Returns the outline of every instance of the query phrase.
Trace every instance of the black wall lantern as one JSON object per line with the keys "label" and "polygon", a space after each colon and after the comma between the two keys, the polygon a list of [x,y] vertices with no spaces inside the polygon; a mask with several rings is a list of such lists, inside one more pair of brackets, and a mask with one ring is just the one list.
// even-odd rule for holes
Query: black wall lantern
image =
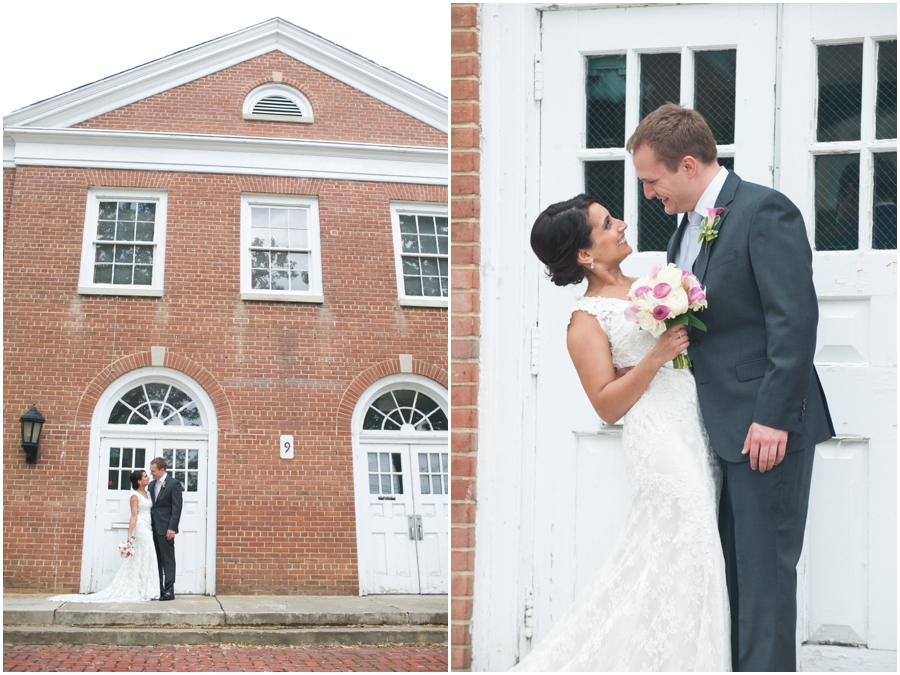
{"label": "black wall lantern", "polygon": [[31,409],[20,418],[23,448],[26,454],[26,463],[37,463],[39,455],[38,451],[41,432],[45,419],[42,414],[38,411],[35,404]]}

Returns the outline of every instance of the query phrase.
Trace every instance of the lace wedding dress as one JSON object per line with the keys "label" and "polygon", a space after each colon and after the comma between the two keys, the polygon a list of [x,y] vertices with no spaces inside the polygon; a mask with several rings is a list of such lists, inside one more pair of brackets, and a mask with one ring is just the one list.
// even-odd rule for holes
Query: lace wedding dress
{"label": "lace wedding dress", "polygon": [[[645,392],[624,418],[622,443],[632,502],[621,534],[608,560],[541,642],[513,670],[521,671],[730,671],[730,618],[723,557],[717,526],[717,507],[721,476],[717,458],[710,447],[700,413],[694,378],[689,369],[677,370],[669,363],[659,371]],[[596,316],[609,339],[615,368],[634,366],[654,346],[656,338],[624,319],[625,300],[585,296],[573,308]]]}
{"label": "lace wedding dress", "polygon": [[87,603],[116,602],[140,602],[159,598],[159,574],[151,524],[151,501],[149,497],[144,498],[138,492],[133,492],[138,498],[138,516],[134,531],[135,538],[133,542],[134,553],[132,557],[123,559],[122,564],[108,587],[96,593],[60,595],[49,598],[50,601],[57,601]]}

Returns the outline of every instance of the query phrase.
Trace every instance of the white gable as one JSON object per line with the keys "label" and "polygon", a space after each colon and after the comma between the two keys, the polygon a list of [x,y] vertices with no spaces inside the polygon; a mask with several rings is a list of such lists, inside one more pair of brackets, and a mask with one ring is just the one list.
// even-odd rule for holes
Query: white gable
{"label": "white gable", "polygon": [[283,19],[275,18],[259,24],[173,54],[21,109],[3,118],[5,127],[65,128],[270,52],[279,51],[446,133],[449,127],[447,98],[421,85]]}

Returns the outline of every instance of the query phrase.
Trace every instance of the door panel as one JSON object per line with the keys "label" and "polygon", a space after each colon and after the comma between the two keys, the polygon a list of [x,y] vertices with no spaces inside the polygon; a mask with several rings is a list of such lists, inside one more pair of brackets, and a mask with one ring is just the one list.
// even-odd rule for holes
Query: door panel
{"label": "door panel", "polygon": [[[878,99],[880,88],[892,80],[896,92],[896,5],[862,4],[798,5],[784,4],[783,59],[792,66],[783,68],[779,187],[800,207],[809,231],[820,316],[815,361],[828,401],[838,438],[817,447],[804,552],[798,567],[801,590],[799,637],[805,641],[896,650],[896,470],[896,382],[897,270],[896,242],[886,242],[878,213],[880,160],[891,159],[896,180],[896,102],[888,116],[893,122],[886,131]],[[881,69],[878,62],[893,46],[893,67]],[[889,228],[896,234],[896,205]],[[896,204],[896,181],[892,201]]]}

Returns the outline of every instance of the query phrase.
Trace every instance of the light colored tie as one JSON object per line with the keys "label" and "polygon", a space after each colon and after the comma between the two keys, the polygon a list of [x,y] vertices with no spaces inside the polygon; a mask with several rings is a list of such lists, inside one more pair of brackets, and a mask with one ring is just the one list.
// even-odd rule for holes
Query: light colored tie
{"label": "light colored tie", "polygon": [[684,232],[676,264],[682,270],[692,271],[694,262],[699,254],[701,246],[699,239],[700,227],[703,219],[702,215],[694,211],[688,212],[688,224]]}

